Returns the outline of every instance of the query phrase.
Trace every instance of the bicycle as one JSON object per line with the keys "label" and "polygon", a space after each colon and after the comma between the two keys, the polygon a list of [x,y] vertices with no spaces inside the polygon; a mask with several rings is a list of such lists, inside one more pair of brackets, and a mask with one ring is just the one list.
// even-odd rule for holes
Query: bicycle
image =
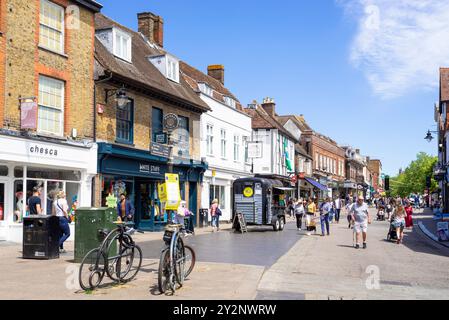
{"label": "bicycle", "polygon": [[99,235],[105,237],[100,247],[89,251],[83,259],[79,271],[79,284],[83,290],[93,290],[99,286],[104,278],[105,274],[114,282],[123,283],[133,280],[139,271],[142,263],[142,250],[133,240],[126,228],[135,224],[132,223],[122,222],[114,222],[117,226],[117,228],[109,232],[109,230],[99,230]]}
{"label": "bicycle", "polygon": [[176,288],[176,283],[182,288],[184,281],[192,272],[196,261],[196,256],[194,250],[189,246],[184,245],[184,241],[182,240],[182,236],[186,231],[182,225],[171,224],[167,226],[164,233],[163,239],[166,245],[166,246],[161,253],[158,274],[158,286],[159,290],[163,295],[169,288],[174,295]]}

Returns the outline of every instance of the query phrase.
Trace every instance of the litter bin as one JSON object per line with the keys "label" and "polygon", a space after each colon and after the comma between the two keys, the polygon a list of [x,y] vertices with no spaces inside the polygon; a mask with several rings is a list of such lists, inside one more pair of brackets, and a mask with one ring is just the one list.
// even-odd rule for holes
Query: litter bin
{"label": "litter bin", "polygon": [[55,216],[50,216],[37,215],[24,218],[23,223],[23,259],[38,259],[40,260],[59,259],[59,240],[61,233],[59,226],[59,218]]}
{"label": "litter bin", "polygon": [[114,223],[117,219],[117,214],[116,209],[110,208],[80,208],[76,210],[75,227],[75,262],[80,263],[86,254],[91,250],[99,247],[104,239],[100,231],[105,230],[111,231],[117,227]]}

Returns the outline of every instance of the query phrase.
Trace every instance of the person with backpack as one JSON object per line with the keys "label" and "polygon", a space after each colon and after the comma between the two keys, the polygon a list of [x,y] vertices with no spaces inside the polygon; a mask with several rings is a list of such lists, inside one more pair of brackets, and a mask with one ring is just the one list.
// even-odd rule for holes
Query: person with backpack
{"label": "person with backpack", "polygon": [[218,199],[214,199],[211,206],[210,211],[212,219],[212,232],[219,231],[219,220],[222,213],[219,207],[219,203]]}

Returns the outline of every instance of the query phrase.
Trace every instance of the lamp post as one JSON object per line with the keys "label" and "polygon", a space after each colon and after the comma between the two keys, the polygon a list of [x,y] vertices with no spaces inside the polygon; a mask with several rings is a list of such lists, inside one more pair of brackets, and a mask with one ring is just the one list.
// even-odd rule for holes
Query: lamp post
{"label": "lamp post", "polygon": [[105,101],[107,105],[109,98],[113,96],[115,93],[115,100],[119,109],[123,109],[129,102],[130,100],[128,96],[127,97],[127,92],[125,87],[124,85],[119,89],[105,89]]}

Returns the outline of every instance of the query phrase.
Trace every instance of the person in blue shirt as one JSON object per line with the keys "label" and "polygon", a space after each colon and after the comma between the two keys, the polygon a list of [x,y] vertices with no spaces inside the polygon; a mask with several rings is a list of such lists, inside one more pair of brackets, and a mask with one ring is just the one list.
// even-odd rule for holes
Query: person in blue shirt
{"label": "person in blue shirt", "polygon": [[328,196],[325,201],[326,202],[323,202],[320,208],[320,218],[322,235],[324,238],[325,234],[325,229],[326,229],[328,237],[330,235],[330,231],[329,216],[332,209],[333,208],[331,200]]}
{"label": "person in blue shirt", "polygon": [[120,196],[120,200],[117,207],[117,212],[122,221],[133,221],[134,209],[134,208],[131,202],[127,199],[125,194],[121,194]]}

